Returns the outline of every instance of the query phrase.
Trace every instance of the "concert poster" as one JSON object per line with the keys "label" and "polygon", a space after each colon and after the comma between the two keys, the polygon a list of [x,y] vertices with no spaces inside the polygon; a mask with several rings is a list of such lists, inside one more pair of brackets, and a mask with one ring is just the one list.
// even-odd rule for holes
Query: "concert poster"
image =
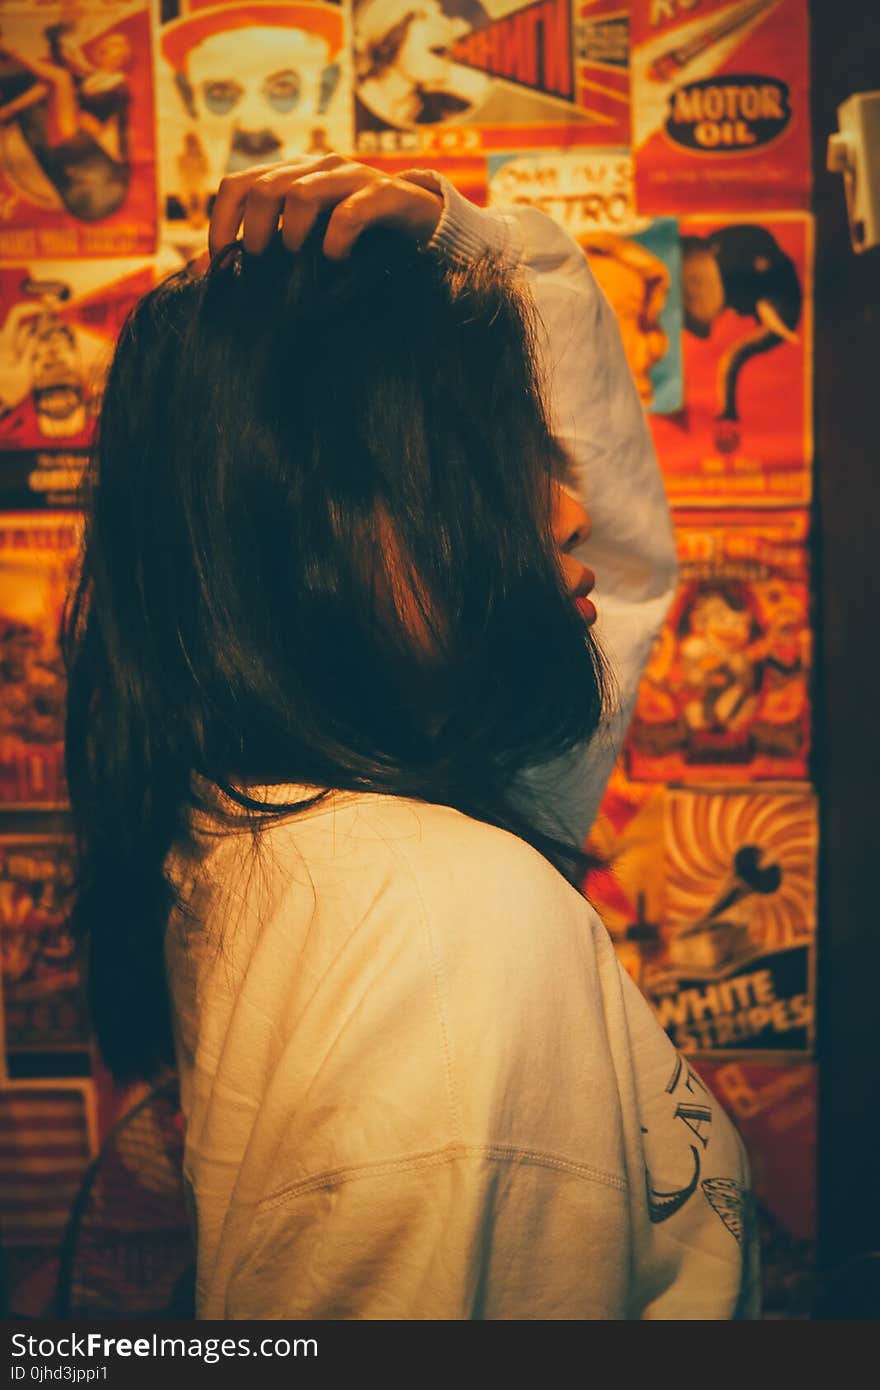
{"label": "concert poster", "polygon": [[63,749],[65,675],[58,641],[64,601],[79,551],[81,523],[74,513],[44,512],[0,514],[0,808],[62,808],[67,804]]}
{"label": "concert poster", "polygon": [[299,3],[206,4],[201,0],[184,0],[162,7],[163,23],[157,29],[157,79],[163,236],[192,255],[205,244],[212,200],[223,176],[259,164],[268,164],[300,156],[349,151],[353,147],[351,78],[345,15],[342,5],[309,0]]}
{"label": "concert poster", "polygon": [[155,249],[157,228],[154,89],[149,5],[143,0],[85,0],[78,5],[10,0],[0,14],[0,257],[16,260],[149,254]]}
{"label": "concert poster", "polygon": [[580,149],[489,156],[490,201],[497,204],[529,204],[552,216],[579,243],[597,280],[617,316],[626,355],[643,404],[648,411],[662,413],[679,410],[683,405],[681,259],[677,220],[673,218],[645,219],[636,214],[631,163],[629,152]]}
{"label": "concert poster", "polygon": [[464,155],[490,151],[577,146],[626,147],[629,143],[628,25],[626,8],[616,0],[429,0],[415,14],[408,0],[354,0],[352,41],[356,148],[359,155],[405,153],[421,162],[442,155]]}
{"label": "concert poster", "polygon": [[740,783],[760,779],[807,780],[809,773],[811,640],[806,512],[765,511],[677,512],[675,518],[680,574],[679,589],[643,676],[627,741],[627,769],[634,779],[674,782]]}
{"label": "concert poster", "polygon": [[681,1051],[697,1055],[805,1054],[813,1038],[816,845],[816,806],[811,792],[775,787],[767,792],[687,789],[632,784],[618,774],[612,781],[586,846],[608,866],[588,873],[583,889],[608,927],[622,963],[649,1000],[661,1025]]}
{"label": "concert poster", "polygon": [[681,220],[685,408],[676,413],[651,416],[651,429],[671,503],[676,507],[805,506],[811,498],[812,221],[807,216],[778,214],[762,219],[744,216],[735,220],[689,217]]}
{"label": "concert poster", "polygon": [[0,836],[0,945],[7,1053],[45,1053],[89,1049],[89,1031],[75,940],[68,927],[68,904],[66,895],[73,878],[72,845],[61,836],[5,835]]}
{"label": "concert poster", "polygon": [[682,213],[690,209],[723,212],[742,210],[807,208],[810,202],[811,178],[808,66],[808,0],[694,0],[686,5],[673,0],[631,0],[632,124],[639,208],[647,214]]}
{"label": "concert poster", "polygon": [[750,1163],[761,1251],[762,1310],[764,1318],[809,1318],[814,1297],[817,1206],[817,1112],[818,1068],[811,1062],[780,1064],[749,1061],[704,1062],[699,1062],[698,1071],[733,1120],[746,1147]]}

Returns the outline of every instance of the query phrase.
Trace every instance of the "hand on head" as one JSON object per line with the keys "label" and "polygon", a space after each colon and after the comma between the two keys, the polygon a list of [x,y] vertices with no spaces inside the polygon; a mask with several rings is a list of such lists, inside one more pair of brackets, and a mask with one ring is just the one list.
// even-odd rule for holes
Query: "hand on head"
{"label": "hand on head", "polygon": [[396,177],[333,154],[318,158],[302,158],[282,164],[255,167],[227,176],[221,183],[211,215],[209,245],[212,256],[235,240],[241,227],[243,247],[252,255],[265,251],[280,224],[284,244],[291,252],[299,251],[320,214],[332,209],[323,244],[324,254],[331,260],[345,260],[361,232],[371,226],[387,226],[411,235],[416,244],[428,243],[439,221],[444,205],[431,174],[415,170]]}

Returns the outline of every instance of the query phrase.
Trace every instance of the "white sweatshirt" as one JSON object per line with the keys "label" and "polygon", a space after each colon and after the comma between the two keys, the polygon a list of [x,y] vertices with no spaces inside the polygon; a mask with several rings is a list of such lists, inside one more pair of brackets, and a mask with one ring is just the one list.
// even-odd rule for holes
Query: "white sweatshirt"
{"label": "white sweatshirt", "polygon": [[[325,804],[265,830],[256,860],[247,834],[204,835],[199,865],[171,862],[192,911],[168,924],[167,949],[186,1131],[185,1168],[198,1240],[197,1312],[200,1318],[445,1319],[728,1318],[756,1313],[755,1243],[745,1155],[729,1120],[667,1038],[616,960],[609,938],[590,906],[537,852],[516,837],[445,808],[374,794],[335,793]],[[545,361],[555,426],[582,473],[595,530],[586,553],[598,573],[603,642],[616,666],[622,705],[605,743],[540,776],[559,789],[564,822],[579,836],[594,814],[646,655],[664,613],[675,573],[668,511],[615,323],[577,247],[548,218],[528,208],[501,217],[474,209],[444,184],[445,212],[434,241],[440,254],[468,258],[490,241],[524,266],[546,329]],[[273,798],[296,797],[304,789],[274,788]]]}

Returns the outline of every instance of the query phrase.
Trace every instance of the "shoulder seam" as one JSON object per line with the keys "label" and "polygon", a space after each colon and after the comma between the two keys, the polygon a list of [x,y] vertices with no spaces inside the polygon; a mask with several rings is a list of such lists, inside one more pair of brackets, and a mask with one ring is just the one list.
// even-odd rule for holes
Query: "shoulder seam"
{"label": "shoulder seam", "polygon": [[378,1162],[330,1170],[292,1184],[260,1200],[256,1205],[256,1211],[269,1210],[286,1202],[319,1190],[329,1189],[368,1178],[449,1165],[462,1159],[483,1158],[502,1163],[533,1165],[558,1171],[591,1183],[627,1192],[629,1185],[625,1177],[552,1153],[511,1145],[468,1145],[460,1143],[429,1151]]}

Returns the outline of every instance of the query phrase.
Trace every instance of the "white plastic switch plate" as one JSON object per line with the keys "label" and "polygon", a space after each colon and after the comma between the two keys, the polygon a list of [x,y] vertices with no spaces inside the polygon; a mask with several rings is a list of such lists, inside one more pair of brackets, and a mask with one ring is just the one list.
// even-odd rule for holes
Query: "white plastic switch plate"
{"label": "white plastic switch plate", "polygon": [[829,136],[827,152],[827,168],[833,172],[840,172],[843,176],[851,239],[854,250],[860,253],[880,243],[880,91],[854,94],[838,107],[838,131]]}

